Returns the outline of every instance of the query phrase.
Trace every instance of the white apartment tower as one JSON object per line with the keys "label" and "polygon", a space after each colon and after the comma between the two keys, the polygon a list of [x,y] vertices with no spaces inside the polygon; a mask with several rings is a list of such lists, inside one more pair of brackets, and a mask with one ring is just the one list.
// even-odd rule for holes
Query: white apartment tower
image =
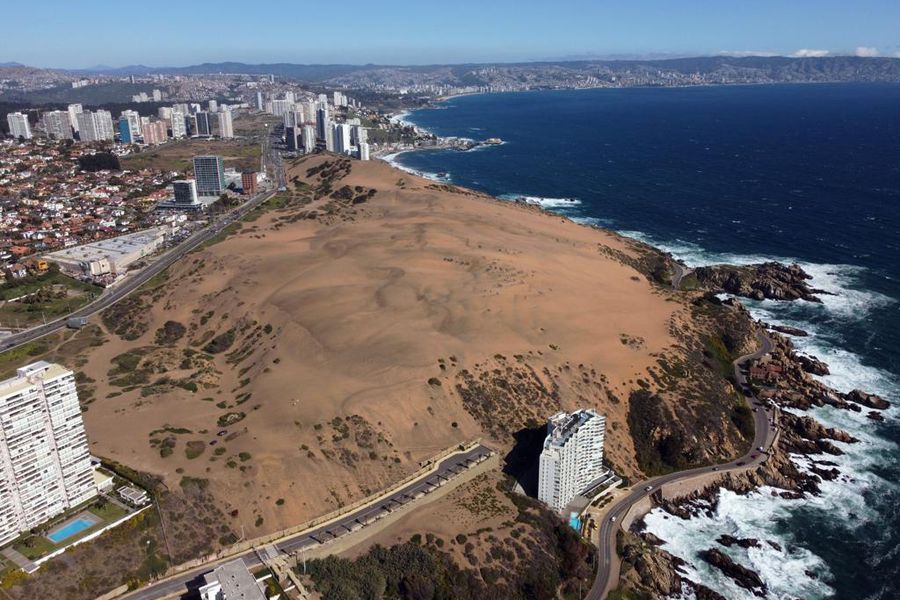
{"label": "white apartment tower", "polygon": [[16,377],[0,382],[0,545],[68,510],[94,498],[97,494],[73,372],[59,365],[40,361],[18,369]]}
{"label": "white apartment tower", "polygon": [[43,113],[42,118],[42,122],[47,135],[52,139],[60,140],[65,139],[73,139],[72,126],[70,120],[69,113],[65,111],[56,110]]}
{"label": "white apartment tower", "polygon": [[603,465],[603,451],[605,432],[605,417],[589,409],[583,409],[572,413],[560,412],[550,417],[547,427],[547,436],[540,456],[539,471],[538,498],[557,512],[561,512],[575,496],[584,491],[605,473]]}
{"label": "white apartment tower", "polygon": [[171,113],[170,121],[172,134],[172,139],[179,139],[185,137],[187,134],[185,119],[185,113],[174,110]]}
{"label": "white apartment tower", "polygon": [[224,110],[216,114],[218,117],[218,125],[219,137],[229,139],[234,137],[233,128],[233,122],[231,110]]}
{"label": "white apartment tower", "polygon": [[100,141],[112,141],[114,138],[114,128],[110,111],[100,110],[96,111],[85,111],[77,115],[77,119],[80,139],[87,142]]}
{"label": "white apartment tower", "polygon": [[69,117],[70,126],[73,128],[76,133],[79,132],[78,124],[77,119],[77,115],[83,112],[83,108],[82,104],[78,103],[68,104],[67,110]]}
{"label": "white apartment tower", "polygon": [[7,115],[7,119],[9,127],[9,132],[12,137],[17,139],[21,138],[26,139],[32,139],[32,134],[27,115],[20,112],[14,112]]}

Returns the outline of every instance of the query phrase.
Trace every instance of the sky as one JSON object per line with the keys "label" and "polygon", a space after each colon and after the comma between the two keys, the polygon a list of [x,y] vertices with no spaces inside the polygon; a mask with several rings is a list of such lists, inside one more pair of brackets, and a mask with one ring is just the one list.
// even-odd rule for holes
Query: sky
{"label": "sky", "polygon": [[0,34],[0,62],[18,62],[37,67],[82,68],[103,65],[181,66],[217,61],[376,64],[417,64],[520,61],[591,57],[689,56],[731,54],[821,55],[826,54],[900,56],[900,0],[366,0],[268,0],[264,2],[221,0],[126,2],[119,0],[30,0],[3,0],[4,25]]}

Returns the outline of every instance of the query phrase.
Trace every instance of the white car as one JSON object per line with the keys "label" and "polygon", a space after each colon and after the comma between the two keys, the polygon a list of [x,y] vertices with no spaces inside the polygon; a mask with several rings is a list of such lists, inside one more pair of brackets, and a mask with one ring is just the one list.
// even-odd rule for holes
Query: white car
{"label": "white car", "polygon": [[614,522],[616,521],[616,517],[615,516],[611,516],[613,517],[610,517],[610,522]]}
{"label": "white car", "polygon": [[645,487],[645,491],[649,491],[652,490],[653,486],[651,485],[649,485]]}

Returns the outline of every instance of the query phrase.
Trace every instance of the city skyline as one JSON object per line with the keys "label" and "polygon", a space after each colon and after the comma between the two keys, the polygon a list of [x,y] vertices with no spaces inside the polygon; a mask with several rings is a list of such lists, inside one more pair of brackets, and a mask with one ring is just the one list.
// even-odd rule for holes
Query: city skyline
{"label": "city skyline", "polygon": [[[0,61],[47,68],[88,69],[103,65],[118,67],[141,64],[153,67],[177,67],[206,62],[236,61],[258,63],[419,65],[490,62],[519,62],[589,58],[649,58],[716,55],[773,55],[796,56],[848,55],[897,57],[900,53],[900,6],[885,0],[865,0],[852,6],[832,0],[794,3],[788,6],[769,0],[752,4],[696,0],[676,5],[654,0],[637,7],[604,2],[592,3],[570,0],[551,5],[502,1],[487,6],[467,0],[456,3],[452,11],[402,0],[383,5],[379,11],[355,0],[344,3],[340,15],[324,6],[304,6],[304,20],[312,23],[346,20],[346,37],[336,44],[332,27],[308,28],[303,36],[295,36],[290,19],[273,19],[272,15],[289,7],[277,2],[266,11],[248,11],[238,3],[199,2],[208,18],[200,30],[188,19],[181,25],[169,18],[169,10],[148,11],[142,15],[144,26],[155,33],[137,45],[132,32],[118,26],[117,5],[104,0],[92,4],[92,10],[70,13],[65,20],[22,20],[4,34],[7,43],[0,53]],[[27,5],[14,1],[7,11],[27,14]],[[84,36],[77,33],[93,27],[100,35]],[[174,3],[163,2],[161,8],[178,7]]]}

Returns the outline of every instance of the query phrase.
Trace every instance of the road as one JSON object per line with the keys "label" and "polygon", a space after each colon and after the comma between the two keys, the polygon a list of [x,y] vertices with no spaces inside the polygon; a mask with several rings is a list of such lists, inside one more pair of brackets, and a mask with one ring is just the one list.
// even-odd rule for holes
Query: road
{"label": "road", "polygon": [[[602,600],[606,595],[611,584],[615,584],[618,579],[618,557],[616,553],[616,535],[623,518],[632,506],[664,485],[688,479],[695,476],[716,471],[721,472],[740,471],[762,463],[767,457],[766,452],[760,452],[756,449],[762,446],[767,452],[775,435],[774,427],[770,422],[770,415],[763,406],[754,406],[755,435],[751,448],[745,455],[730,462],[711,467],[707,466],[665,475],[634,484],[632,491],[611,506],[600,526],[598,541],[599,545],[597,571],[594,582],[584,600]],[[772,350],[773,345],[769,337],[760,331],[756,334],[760,349],[752,353],[740,357],[734,361],[735,378],[739,387],[747,393],[745,370],[749,362],[761,357]],[[652,485],[650,490],[645,489]]]}
{"label": "road", "polygon": [[[492,451],[483,445],[479,445],[468,451],[453,455],[441,461],[431,474],[400,488],[389,495],[323,525],[287,537],[273,544],[279,552],[288,553],[298,552],[338,538],[362,527],[366,522],[392,512],[396,509],[415,500],[418,495],[427,493],[435,489],[442,483],[463,472],[478,459],[490,456]],[[177,594],[183,597],[196,591],[202,583],[203,575],[213,569],[209,566],[202,566],[123,596],[122,600],[154,600]],[[228,559],[242,558],[249,569],[256,568],[262,563],[253,549]]]}
{"label": "road", "polygon": [[[129,295],[155,276],[162,272],[185,255],[216,236],[233,223],[238,221],[273,195],[273,191],[263,191],[239,207],[194,233],[178,245],[162,254],[152,263],[137,273],[129,276],[121,282],[105,290],[101,296],[79,309],[55,320],[6,337],[0,344],[0,351],[5,351],[30,342],[66,328],[67,319],[75,317],[89,317],[106,309]],[[276,182],[284,182],[284,176],[280,155],[272,149],[272,142],[264,143],[263,159],[268,161],[273,168]]]}

